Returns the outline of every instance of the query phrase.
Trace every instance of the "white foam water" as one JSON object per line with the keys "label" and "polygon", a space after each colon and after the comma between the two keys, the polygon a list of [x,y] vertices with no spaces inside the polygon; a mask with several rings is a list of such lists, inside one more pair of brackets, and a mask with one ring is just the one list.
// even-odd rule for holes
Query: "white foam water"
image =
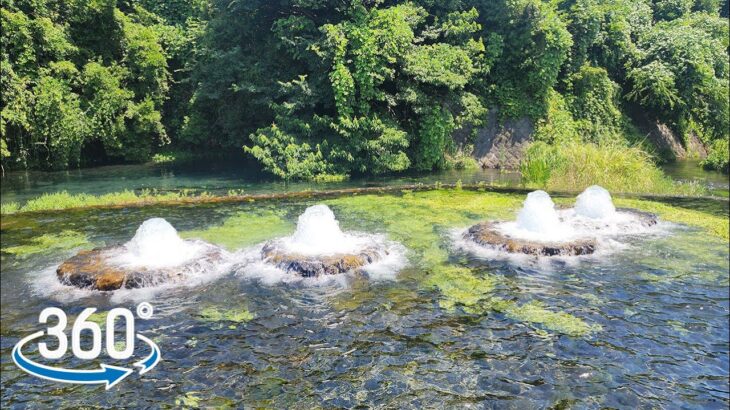
{"label": "white foam water", "polygon": [[[109,263],[125,268],[145,268],[156,269],[173,267],[178,268],[179,280],[158,283],[153,278],[147,286],[129,289],[124,288],[109,292],[80,288],[63,284],[57,279],[56,266],[41,271],[31,282],[35,293],[62,301],[74,300],[104,293],[112,293],[111,300],[143,300],[163,290],[176,288],[197,286],[215,280],[230,269],[232,265],[229,253],[210,244],[196,240],[183,240],[172,225],[162,218],[151,218],[143,222],[138,228],[133,238],[121,247],[109,250],[105,255]],[[215,261],[205,259],[205,254],[214,250],[220,254],[220,259]]]}
{"label": "white foam water", "polygon": [[[298,219],[297,229],[293,235],[272,241],[274,246],[288,253],[308,257],[327,256],[345,254],[356,254],[368,248],[380,249],[381,259],[362,267],[361,271],[372,280],[393,280],[401,269],[407,264],[406,251],[402,245],[388,240],[382,235],[359,233],[346,233],[341,230],[333,212],[328,206],[321,204],[308,207]],[[348,274],[324,275],[315,278],[304,278],[299,275],[286,272],[260,259],[263,244],[239,251],[236,258],[240,267],[237,272],[247,278],[254,279],[266,284],[299,282],[305,279],[307,284],[318,285],[339,282],[344,285]]]}
{"label": "white foam water", "polygon": [[303,214],[299,216],[296,230],[294,234],[279,240],[277,245],[289,253],[310,256],[320,256],[338,254],[349,254],[356,253],[372,243],[367,236],[343,233],[333,212],[327,205],[320,204],[308,207]]}
{"label": "white foam water", "polygon": [[499,224],[497,228],[505,235],[512,237],[531,240],[554,241],[561,241],[570,240],[574,235],[569,225],[563,224],[553,202],[549,194],[542,190],[538,190],[528,194],[518,215],[516,221],[512,222],[507,222]]}
{"label": "white foam water", "polygon": [[616,209],[612,201],[612,197],[608,191],[602,187],[595,185],[589,187],[585,190],[576,198],[575,211],[577,215],[595,219],[601,219],[614,217],[616,213]]}
{"label": "white foam water", "polygon": [[231,271],[231,262],[227,261],[216,265],[199,266],[195,269],[189,269],[182,279],[178,281],[157,284],[153,286],[127,289],[121,288],[110,292],[77,287],[61,283],[58,279],[56,272],[57,266],[53,265],[38,272],[33,272],[28,281],[34,294],[52,299],[62,303],[68,303],[86,298],[103,296],[108,297],[111,303],[120,303],[126,301],[151,301],[159,294],[167,292],[173,292],[179,289],[191,288],[207,284],[216,280],[226,273]]}
{"label": "white foam water", "polygon": [[496,229],[504,235],[516,239],[521,239],[540,242],[564,242],[591,238],[598,239],[611,236],[638,234],[648,232],[651,228],[642,224],[638,217],[630,213],[617,211],[613,203],[609,192],[602,187],[593,185],[578,195],[574,209],[556,210],[554,202],[545,191],[537,191],[529,193],[515,221],[504,222],[496,224]]}
{"label": "white foam water", "polygon": [[[346,287],[353,276],[352,272],[330,275],[321,275],[317,277],[304,277],[295,273],[287,272],[262,259],[261,255],[264,243],[238,251],[232,258],[236,260],[235,273],[246,279],[255,280],[266,285],[272,285],[280,283],[301,283],[310,286],[321,286],[335,284]],[[386,240],[382,235],[371,235],[368,240],[382,250],[381,258],[360,268],[361,272],[369,279],[375,281],[386,281],[395,280],[399,271],[407,265],[406,248],[399,243]]]}
{"label": "white foam water", "polygon": [[[598,241],[598,247],[594,253],[586,255],[559,255],[546,257],[517,253],[508,252],[498,247],[486,246],[464,238],[467,229],[455,229],[450,232],[452,240],[452,244],[455,250],[465,252],[486,260],[500,260],[509,262],[516,265],[525,266],[532,266],[547,271],[551,270],[556,266],[562,266],[561,264],[576,266],[582,261],[599,260],[619,251],[624,251],[633,245],[609,237],[603,238]],[[667,231],[662,229],[652,232],[653,235],[661,235]]]}
{"label": "white foam water", "polygon": [[159,268],[179,266],[201,256],[211,246],[201,241],[187,241],[180,238],[174,227],[163,218],[152,218],[145,221],[140,225],[132,239],[123,245],[124,252],[111,256],[110,262],[117,265],[127,267],[138,267]]}
{"label": "white foam water", "polygon": [[[529,193],[515,221],[497,223],[495,227],[499,232],[509,238],[540,242],[566,242],[584,239],[594,239],[597,243],[597,251],[590,257],[603,256],[607,253],[623,249],[627,246],[621,239],[628,236],[665,233],[668,225],[663,223],[648,227],[634,214],[616,210],[609,192],[600,186],[595,185],[588,188],[577,197],[575,207],[556,211],[554,202],[545,191],[537,191]],[[495,247],[482,246],[468,240],[462,240],[465,229],[454,234],[454,241],[457,247],[483,257],[495,259],[508,259],[521,263],[535,258],[528,255],[510,254]],[[559,257],[558,259],[567,259],[579,257]]]}

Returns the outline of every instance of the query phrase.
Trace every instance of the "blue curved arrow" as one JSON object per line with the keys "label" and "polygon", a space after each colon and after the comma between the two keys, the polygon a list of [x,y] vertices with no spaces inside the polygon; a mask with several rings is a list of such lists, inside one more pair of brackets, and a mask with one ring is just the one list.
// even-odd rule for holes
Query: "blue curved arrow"
{"label": "blue curved arrow", "polygon": [[159,348],[153,341],[146,337],[140,334],[137,334],[137,338],[148,344],[152,350],[150,354],[144,359],[133,364],[135,365],[133,366],[140,367],[139,374],[141,375],[147,372],[156,366],[161,359],[161,354]]}
{"label": "blue curved arrow", "polygon": [[16,365],[24,371],[32,375],[48,380],[67,383],[94,384],[99,384],[104,383],[107,390],[121,381],[134,371],[131,369],[103,364],[100,365],[101,369],[95,370],[77,370],[60,368],[56,368],[36,363],[26,358],[22,353],[21,349],[23,345],[30,341],[43,335],[43,330],[30,335],[25,338],[20,340],[14,347],[12,353],[12,358]]}

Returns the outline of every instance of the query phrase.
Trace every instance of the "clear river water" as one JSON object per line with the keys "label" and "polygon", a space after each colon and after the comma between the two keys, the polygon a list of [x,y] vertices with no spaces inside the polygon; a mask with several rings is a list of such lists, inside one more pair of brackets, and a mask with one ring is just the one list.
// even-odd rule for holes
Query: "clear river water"
{"label": "clear river water", "polygon": [[[391,408],[726,408],[730,405],[729,374],[730,265],[727,240],[695,227],[661,221],[657,232],[616,238],[601,256],[536,260],[517,260],[467,252],[454,244],[454,232],[486,219],[514,219],[525,195],[450,190],[280,201],[68,211],[2,216],[1,347],[2,408],[160,407]],[[307,206],[323,202],[332,208],[343,230],[378,233],[406,248],[406,266],[383,277],[350,276],[328,281],[282,281],[263,272],[251,275],[234,266],[204,280],[175,286],[119,292],[78,291],[55,282],[55,267],[81,249],[126,242],[145,219],[162,216],[186,238],[199,238],[236,252],[293,232],[297,218]],[[141,300],[154,304],[154,318],[137,321],[138,331],[154,340],[162,350],[163,361],[146,375],[133,374],[107,392],[103,386],[64,385],[33,378],[20,371],[9,357],[17,340],[40,329],[38,313],[47,306],[60,306],[72,317],[88,306],[103,312],[119,305],[133,309]],[[3,181],[3,201],[21,201],[50,190],[99,193],[130,189],[201,189],[216,193],[239,188],[249,192],[314,189],[319,185],[263,183],[230,170],[200,171],[161,167],[110,167],[57,174],[13,174]],[[482,180],[508,185],[520,180],[515,174],[476,172],[347,181],[333,186],[364,186],[421,182],[476,182]],[[668,205],[727,217],[727,204],[719,206],[706,200],[686,200]],[[76,360],[60,359],[50,364],[67,367],[84,366]],[[534,311],[504,308],[506,302],[518,307],[541,306]],[[43,361],[31,348],[26,356]]]}

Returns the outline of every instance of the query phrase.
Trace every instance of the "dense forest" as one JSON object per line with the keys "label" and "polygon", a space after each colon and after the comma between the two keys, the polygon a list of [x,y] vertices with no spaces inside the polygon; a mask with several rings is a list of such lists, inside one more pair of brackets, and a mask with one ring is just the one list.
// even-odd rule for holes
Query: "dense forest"
{"label": "dense forest", "polygon": [[[680,136],[696,135],[710,151],[704,166],[727,170],[729,117],[728,0],[425,0],[405,1],[329,0],[52,0],[1,0],[2,24],[0,81],[2,92],[0,119],[3,168],[61,169],[99,164],[146,161],[159,152],[234,153],[254,159],[261,168],[282,178],[307,179],[468,166],[475,130],[486,124],[488,110],[497,109],[499,120],[528,117],[535,124],[534,145],[590,144],[597,147],[646,145],[635,125],[641,117],[666,124]],[[456,132],[468,135],[457,143]]]}

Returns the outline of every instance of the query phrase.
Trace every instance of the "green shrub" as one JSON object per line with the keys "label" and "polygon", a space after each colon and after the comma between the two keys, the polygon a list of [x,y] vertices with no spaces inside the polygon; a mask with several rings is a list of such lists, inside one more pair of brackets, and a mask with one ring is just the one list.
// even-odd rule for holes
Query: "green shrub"
{"label": "green shrub", "polygon": [[703,167],[722,171],[726,173],[729,171],[730,153],[730,148],[728,142],[728,138],[714,140],[710,148],[709,155],[702,163]]}
{"label": "green shrub", "polygon": [[561,94],[554,90],[550,90],[547,100],[545,116],[537,121],[535,130],[534,139],[540,141],[550,144],[559,144],[573,141],[577,141],[581,139],[577,129],[577,125],[565,99]]}

